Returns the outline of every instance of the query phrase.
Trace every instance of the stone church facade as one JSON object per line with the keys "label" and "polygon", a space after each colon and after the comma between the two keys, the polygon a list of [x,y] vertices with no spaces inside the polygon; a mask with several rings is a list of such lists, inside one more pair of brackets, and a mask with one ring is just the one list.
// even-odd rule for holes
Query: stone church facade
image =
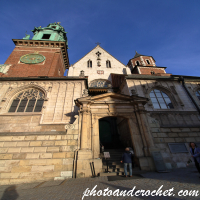
{"label": "stone church facade", "polygon": [[[126,66],[98,45],[73,65],[69,65],[67,36],[64,28],[58,23],[53,23],[43,28],[35,27],[33,31],[34,35],[31,40],[29,35],[21,39],[12,39],[16,46],[4,64],[0,65],[0,175],[1,184],[11,184],[38,180],[61,179],[76,177],[91,177],[90,163],[94,162],[96,174],[102,172],[102,158],[100,154],[100,148],[101,142],[108,150],[129,146],[133,148],[138,167],[142,170],[157,170],[152,157],[153,152],[160,152],[167,169],[185,167],[190,155],[188,149],[188,142],[200,142],[200,77],[195,77],[174,75],[166,73],[166,68],[156,66],[154,58],[136,53],[134,57],[129,60]],[[64,77],[64,70],[68,68],[68,75]]]}

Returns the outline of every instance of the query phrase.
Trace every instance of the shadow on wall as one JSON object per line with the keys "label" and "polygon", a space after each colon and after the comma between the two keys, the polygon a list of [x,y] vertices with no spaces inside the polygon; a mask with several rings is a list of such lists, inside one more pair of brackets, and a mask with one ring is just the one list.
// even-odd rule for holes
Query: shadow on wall
{"label": "shadow on wall", "polygon": [[65,113],[65,117],[66,116],[70,117],[70,122],[68,123],[73,124],[76,119],[74,116],[79,114],[78,113],[79,108],[76,106],[75,105],[73,110],[75,110],[73,112]]}
{"label": "shadow on wall", "polygon": [[4,192],[2,197],[1,200],[16,200],[19,196],[16,190],[16,186],[15,185],[11,185],[13,186],[8,187]]}

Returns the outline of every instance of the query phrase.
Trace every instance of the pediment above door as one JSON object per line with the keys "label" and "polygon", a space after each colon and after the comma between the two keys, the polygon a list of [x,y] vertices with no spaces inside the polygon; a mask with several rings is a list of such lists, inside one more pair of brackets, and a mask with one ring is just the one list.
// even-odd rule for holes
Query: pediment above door
{"label": "pediment above door", "polygon": [[113,93],[105,93],[100,95],[92,96],[82,97],[75,100],[76,105],[79,106],[85,104],[120,104],[139,104],[139,103],[144,105],[145,104],[148,102],[148,98],[141,97],[136,95],[130,96],[121,94]]}

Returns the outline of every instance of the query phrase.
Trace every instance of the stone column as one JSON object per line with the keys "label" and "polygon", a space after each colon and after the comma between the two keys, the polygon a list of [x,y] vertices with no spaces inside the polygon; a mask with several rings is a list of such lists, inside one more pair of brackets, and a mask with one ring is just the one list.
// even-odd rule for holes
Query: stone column
{"label": "stone column", "polygon": [[100,152],[100,146],[99,131],[99,119],[98,117],[93,115],[92,118],[92,143],[93,157],[95,158],[99,158]]}
{"label": "stone column", "polygon": [[145,136],[142,126],[142,122],[141,121],[139,112],[135,112],[137,120],[141,135],[144,147],[143,145],[143,147],[145,156],[148,156],[149,154],[148,150]]}
{"label": "stone column", "polygon": [[151,131],[150,131],[148,122],[146,116],[146,111],[143,105],[142,104],[138,104],[136,111],[137,115],[139,114],[139,118],[141,122],[143,133],[144,131],[145,140],[146,138],[146,143],[148,147],[148,148],[153,147],[154,147],[154,143],[153,138],[151,134]]}
{"label": "stone column", "polygon": [[[80,136],[80,149],[78,152],[78,160],[77,164],[78,168],[77,169],[81,168],[83,164],[83,163],[87,163],[87,165],[89,161],[86,160],[91,159],[92,159],[91,139],[91,116],[90,109],[88,106],[88,102],[84,102],[82,106],[81,107],[80,112],[82,115],[81,127]],[[81,161],[81,160],[85,160],[86,161]]]}
{"label": "stone column", "polygon": [[90,125],[90,121],[89,116],[90,118],[90,112],[88,106],[87,108],[87,104],[83,104],[82,109],[82,118],[81,135],[81,150],[91,150],[91,142]]}
{"label": "stone column", "polygon": [[152,157],[151,156],[151,152],[157,150],[154,146],[153,138],[152,137],[151,132],[148,126],[149,126],[148,123],[146,116],[146,112],[143,104],[139,104],[134,106],[135,107],[135,111],[137,118],[138,123],[140,131],[140,132],[142,136],[144,147],[145,157],[139,157],[139,163],[142,170],[155,170],[155,168]]}
{"label": "stone column", "polygon": [[131,135],[133,146],[134,146],[135,154],[138,157],[143,157],[144,155],[143,148],[143,144],[140,132],[138,128],[137,121],[135,115],[134,115],[130,117],[128,121],[129,121],[129,127]]}

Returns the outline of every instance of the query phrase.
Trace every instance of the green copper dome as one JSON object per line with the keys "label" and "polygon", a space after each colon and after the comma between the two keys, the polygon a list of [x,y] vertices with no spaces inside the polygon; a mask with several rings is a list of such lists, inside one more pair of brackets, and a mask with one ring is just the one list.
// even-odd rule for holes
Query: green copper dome
{"label": "green copper dome", "polygon": [[35,27],[32,31],[34,35],[32,39],[32,40],[36,40],[53,41],[62,41],[66,42],[67,46],[68,46],[68,42],[65,30],[60,24],[59,22],[55,23],[50,23],[47,27],[41,28],[41,26],[39,27]]}

